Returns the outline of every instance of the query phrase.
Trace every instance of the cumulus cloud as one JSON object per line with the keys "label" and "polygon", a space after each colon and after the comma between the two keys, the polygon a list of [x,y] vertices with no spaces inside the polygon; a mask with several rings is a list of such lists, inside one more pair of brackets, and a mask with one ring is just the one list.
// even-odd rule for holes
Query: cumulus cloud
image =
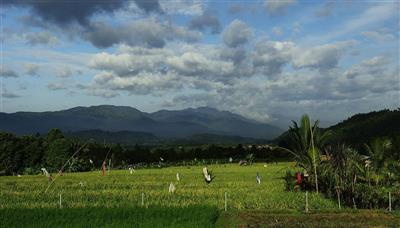
{"label": "cumulus cloud", "polygon": [[219,20],[217,16],[210,12],[208,12],[193,18],[192,19],[189,24],[189,28],[201,31],[205,31],[208,27],[210,29],[211,33],[215,34],[220,32],[221,28],[221,26]]}
{"label": "cumulus cloud", "polygon": [[400,85],[398,79],[398,74],[395,68],[391,64],[392,61],[389,58],[381,56],[377,56],[370,59],[365,60],[358,64],[353,65],[342,74],[337,80],[339,85],[337,89],[345,93],[350,97],[354,97],[356,95],[361,96],[365,96],[368,94],[379,93],[383,93],[391,91],[400,91]]}
{"label": "cumulus cloud", "polygon": [[136,4],[139,8],[143,10],[147,13],[154,12],[161,12],[161,9],[160,4],[158,0],[134,0]]}
{"label": "cumulus cloud", "polygon": [[[4,2],[6,6],[24,7],[29,8],[33,16],[39,16],[43,22],[48,22],[64,28],[73,24],[78,24],[85,27],[88,26],[92,17],[99,14],[111,14],[126,7],[128,7],[131,2],[126,0],[122,0],[102,1],[94,0],[78,1],[73,4],[68,0],[50,1],[13,0],[9,0]],[[142,11],[148,14],[153,12],[158,13],[162,13],[162,9],[158,0],[134,0],[135,5]]]}
{"label": "cumulus cloud", "polygon": [[171,51],[164,49],[151,49],[140,47],[130,47],[123,45],[119,48],[120,53],[115,54],[111,54],[104,52],[96,54],[92,57],[89,63],[89,66],[95,69],[115,72],[117,74],[121,76],[130,76],[135,75],[142,71],[161,71],[163,67],[165,61],[168,56],[172,55]]}
{"label": "cumulus cloud", "polygon": [[200,15],[204,13],[204,10],[207,5],[206,1],[200,0],[175,0],[172,2],[168,0],[160,0],[160,5],[163,11],[167,14],[173,14],[194,15]]}
{"label": "cumulus cloud", "polygon": [[42,20],[51,22],[58,25],[63,27],[71,24],[72,23],[78,23],[82,25],[87,25],[90,17],[96,13],[107,12],[112,12],[123,7],[127,1],[123,0],[103,1],[90,0],[84,1],[78,1],[73,4],[69,1],[65,0],[57,1],[41,1],[19,0],[10,0],[5,2],[5,6],[12,5],[18,7],[26,7],[30,8],[33,14],[39,16]]}
{"label": "cumulus cloud", "polygon": [[232,63],[230,62],[219,61],[206,58],[207,57],[199,53],[191,52],[186,52],[180,56],[174,56],[167,59],[166,62],[171,68],[183,75],[193,76],[197,75],[198,76],[202,75],[204,77],[224,77],[229,75],[233,73],[234,68]]}
{"label": "cumulus cloud", "polygon": [[24,35],[24,37],[28,44],[33,45],[53,45],[58,43],[58,39],[50,33],[46,31],[41,31],[43,32],[29,33]]}
{"label": "cumulus cloud", "polygon": [[292,53],[295,47],[295,44],[291,42],[285,42],[271,41],[266,38],[261,38],[255,45],[255,50],[252,57],[255,70],[259,73],[267,76],[272,77],[279,75],[282,71],[282,68],[292,60]]}
{"label": "cumulus cloud", "polygon": [[[90,84],[80,87],[90,95],[111,98],[123,93],[141,95],[160,96],[175,94],[172,98],[165,101],[165,106],[209,106],[234,111],[259,120],[268,121],[270,109],[277,113],[290,111],[286,107],[295,107],[297,113],[292,115],[299,115],[305,112],[317,111],[321,107],[341,108],[340,103],[366,100],[372,94],[392,93],[399,90],[394,64],[390,59],[380,56],[365,60],[355,65],[343,69],[339,64],[341,59],[356,43],[352,40],[338,42],[311,47],[305,47],[290,41],[276,41],[263,37],[245,48],[201,44],[167,45],[162,48],[151,48],[120,45],[116,53],[109,53],[103,52],[92,56],[88,67],[98,71],[94,76]],[[283,71],[288,66],[293,68],[292,72]]]}
{"label": "cumulus cloud", "polygon": [[243,48],[232,48],[226,47],[228,48],[222,48],[220,51],[220,57],[225,60],[229,60],[233,62],[236,65],[240,64],[245,61],[248,56],[248,55],[245,49]]}
{"label": "cumulus cloud", "polygon": [[[159,75],[161,74],[142,72],[134,77],[121,77],[117,75],[112,72],[102,71],[95,75],[93,79],[93,83],[87,88],[94,94],[93,91],[114,91],[115,95],[117,90],[122,91],[126,91],[130,94],[137,94],[142,95],[153,94],[153,95],[165,92],[171,90],[179,90],[182,86],[182,81],[175,75],[171,74],[167,74]],[[104,96],[101,92],[101,96]]]}
{"label": "cumulus cloud", "polygon": [[227,26],[223,32],[222,37],[223,41],[227,46],[232,47],[237,47],[241,45],[246,44],[251,38],[253,34],[252,28],[247,25],[247,24],[240,20],[236,19],[235,19]]}
{"label": "cumulus cloud", "polygon": [[109,47],[115,44],[119,44],[121,43],[133,46],[142,46],[158,48],[163,47],[167,40],[181,40],[187,42],[193,42],[199,40],[201,37],[201,33],[196,31],[192,31],[182,27],[158,21],[154,18],[148,18],[130,22],[121,26],[111,26],[100,22],[92,23],[89,30],[83,34],[83,38],[91,42],[95,47],[104,48]]}
{"label": "cumulus cloud", "polygon": [[264,5],[265,6],[268,13],[273,16],[285,13],[287,8],[292,5],[296,3],[296,0],[282,0],[278,1],[274,0],[265,0]]}
{"label": "cumulus cloud", "polygon": [[[337,69],[321,74],[316,71],[307,70],[303,71],[288,73],[282,73],[279,77],[274,80],[266,80],[261,81],[253,79],[236,81],[236,84],[225,84],[224,87],[213,87],[210,91],[176,95],[173,99],[167,101],[164,105],[193,106],[205,106],[218,107],[221,109],[234,111],[259,120],[268,121],[268,113],[271,114],[271,110],[277,113],[290,113],[295,116],[300,115],[305,112],[312,114],[317,113],[325,119],[337,119],[339,113],[317,110],[323,107],[333,110],[340,110],[346,113],[346,107],[360,106],[360,102],[364,103],[370,99],[376,100],[379,95],[386,94],[395,97],[394,94],[399,92],[400,87],[393,63],[386,58],[381,56],[377,56],[354,65],[347,69]],[[339,118],[343,118],[348,114],[342,114]],[[352,76],[348,77],[351,72]]]}
{"label": "cumulus cloud", "polygon": [[322,45],[309,48],[302,48],[298,49],[294,54],[293,61],[293,65],[298,68],[302,68],[306,67],[311,68],[322,70],[326,70],[331,69],[337,66],[340,59],[348,49],[356,44],[356,42],[352,40],[348,41],[345,41]]}

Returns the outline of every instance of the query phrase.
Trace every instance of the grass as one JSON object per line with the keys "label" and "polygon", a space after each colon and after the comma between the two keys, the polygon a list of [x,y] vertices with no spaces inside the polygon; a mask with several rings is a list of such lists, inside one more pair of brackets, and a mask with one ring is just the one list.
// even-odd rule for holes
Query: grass
{"label": "grass", "polygon": [[[206,184],[202,178],[202,166],[176,167],[157,169],[147,169],[137,170],[132,176],[128,170],[119,170],[111,171],[109,175],[103,177],[99,171],[84,173],[68,173],[58,178],[47,194],[43,194],[48,182],[43,175],[15,177],[0,177],[0,208],[53,208],[58,207],[59,196],[61,192],[63,207],[68,208],[99,207],[130,207],[141,206],[142,192],[145,197],[145,206],[159,206],[172,207],[197,205],[214,206],[220,209],[224,208],[224,192],[228,193],[228,209],[277,209],[302,210],[304,206],[304,193],[284,192],[284,181],[282,177],[286,171],[292,164],[288,163],[281,163],[277,164],[271,164],[266,167],[260,164],[240,168],[237,164],[223,165],[215,165],[207,167],[217,176],[211,184]],[[310,209],[332,209],[337,207],[335,202],[329,200],[318,194],[312,193],[309,197]],[[168,186],[172,181],[176,187],[176,192],[172,194],[168,192]],[[259,172],[262,178],[261,184],[257,185],[255,180],[256,172]],[[177,171],[180,175],[181,182],[176,181]]]}
{"label": "grass", "polygon": [[[216,225],[224,227],[239,226],[279,226],[275,224],[276,220],[281,224],[300,224],[299,227],[308,225],[313,226],[317,218],[325,218],[320,223],[326,227],[338,220],[346,221],[346,214],[331,213],[337,210],[337,203],[316,193],[309,193],[309,208],[312,213],[304,215],[305,192],[286,192],[283,177],[286,170],[293,167],[293,163],[263,164],[259,163],[249,166],[241,167],[236,164],[220,165],[212,165],[207,167],[217,176],[211,184],[206,184],[202,176],[202,166],[193,166],[173,167],[158,169],[141,169],[132,174],[127,170],[113,170],[106,176],[102,176],[100,171],[81,173],[67,173],[63,176],[58,177],[55,183],[46,194],[44,192],[48,184],[47,178],[42,175],[14,177],[0,177],[0,220],[5,227],[35,226],[40,227],[54,227],[71,226],[78,227],[87,225],[105,227],[124,227],[128,226],[153,227],[208,227],[213,225],[218,215],[224,208],[224,192],[228,194],[228,212],[222,213]],[[171,182],[175,184],[176,189],[175,193],[168,193],[168,187]],[[256,184],[255,177],[258,171],[262,179],[260,185]],[[352,212],[347,214],[349,220],[358,219]],[[59,194],[62,194],[62,209],[59,209]],[[176,181],[176,173],[180,174],[181,181]],[[360,215],[361,221],[364,221],[365,215]],[[144,196],[144,205],[142,205],[142,192]],[[382,217],[382,222],[386,221],[386,217]]]}
{"label": "grass", "polygon": [[297,227],[330,227],[334,228],[347,227],[361,228],[370,227],[391,227],[395,228],[400,226],[400,217],[380,211],[357,210],[357,211],[328,212],[304,213],[271,213],[270,211],[260,210],[245,210],[241,211],[225,212],[221,214],[216,224],[217,227]]}
{"label": "grass", "polygon": [[49,208],[43,209],[0,209],[0,223],[2,227],[154,227],[213,227],[219,213],[217,209],[212,207],[196,206],[188,207],[168,208],[164,207],[146,208],[85,208],[53,209]]}

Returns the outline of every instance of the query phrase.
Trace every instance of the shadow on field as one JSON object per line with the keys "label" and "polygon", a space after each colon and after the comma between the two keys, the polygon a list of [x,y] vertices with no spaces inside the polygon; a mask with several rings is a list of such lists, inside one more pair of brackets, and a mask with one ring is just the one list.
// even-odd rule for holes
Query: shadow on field
{"label": "shadow on field", "polygon": [[127,208],[62,208],[64,209],[50,208],[20,209],[0,209],[0,227],[92,227],[186,227],[213,227],[218,217],[219,213],[218,209],[214,207],[200,206],[191,206],[189,207],[153,207],[145,208],[141,207]]}

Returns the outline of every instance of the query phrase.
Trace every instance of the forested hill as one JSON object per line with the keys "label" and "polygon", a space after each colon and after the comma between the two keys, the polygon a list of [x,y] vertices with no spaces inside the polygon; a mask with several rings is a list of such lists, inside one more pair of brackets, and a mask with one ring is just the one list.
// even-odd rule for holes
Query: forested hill
{"label": "forested hill", "polygon": [[400,109],[394,110],[386,110],[376,111],[372,112],[363,114],[357,114],[339,123],[328,128],[334,132],[333,140],[343,142],[350,144],[359,144],[369,142],[375,138],[383,137],[387,137],[392,138],[400,136]]}
{"label": "forested hill", "polygon": [[[90,133],[99,133],[92,130],[98,130],[110,132],[124,132],[124,138],[127,132],[138,132],[151,134],[158,138],[164,139],[185,138],[200,134],[208,134],[228,136],[238,136],[247,138],[272,139],[282,133],[282,130],[272,125],[243,117],[237,114],[208,107],[191,108],[180,110],[163,110],[151,113],[143,112],[132,107],[124,106],[100,105],[101,106],[81,107],[77,107],[65,110],[50,112],[32,112],[0,113],[0,131],[10,132],[19,135],[26,135],[38,133],[44,134],[54,128],[57,128],[64,132],[78,132],[85,131],[81,135],[87,136]],[[147,134],[146,138],[152,137]]]}
{"label": "forested hill", "polygon": [[[359,145],[371,142],[372,139],[377,138],[385,137],[393,139],[396,138],[400,138],[400,109],[392,110],[385,109],[380,111],[375,111],[367,113],[353,115],[349,118],[324,130],[329,130],[334,131],[330,142],[338,142],[353,145]],[[287,131],[273,141],[282,146],[287,145],[288,141],[288,131]]]}

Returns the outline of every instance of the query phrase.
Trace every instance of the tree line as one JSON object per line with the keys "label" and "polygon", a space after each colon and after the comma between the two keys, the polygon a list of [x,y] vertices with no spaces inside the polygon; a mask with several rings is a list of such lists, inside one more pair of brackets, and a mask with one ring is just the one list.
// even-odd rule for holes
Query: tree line
{"label": "tree line", "polygon": [[[246,159],[250,161],[257,159],[261,159],[264,161],[280,159],[286,160],[289,154],[285,152],[274,151],[270,148],[266,146],[245,146],[241,144],[233,145],[216,145],[182,146],[178,145],[172,146],[159,145],[155,146],[113,144],[109,143],[99,143],[94,140],[90,140],[84,141],[65,137],[63,133],[58,129],[54,129],[43,135],[35,134],[37,135],[17,136],[11,133],[0,132],[0,175],[32,174],[39,173],[41,168],[44,167],[51,172],[56,172],[70,159],[64,171],[64,172],[87,171],[100,168],[105,159],[111,159],[111,163],[114,168],[125,168],[130,165],[135,166],[153,165],[158,166],[161,158],[164,164],[174,164],[184,161],[189,161],[195,164],[199,162],[209,162],[211,160],[227,162],[229,157],[235,161]],[[70,158],[77,150],[81,150],[74,157]]]}

